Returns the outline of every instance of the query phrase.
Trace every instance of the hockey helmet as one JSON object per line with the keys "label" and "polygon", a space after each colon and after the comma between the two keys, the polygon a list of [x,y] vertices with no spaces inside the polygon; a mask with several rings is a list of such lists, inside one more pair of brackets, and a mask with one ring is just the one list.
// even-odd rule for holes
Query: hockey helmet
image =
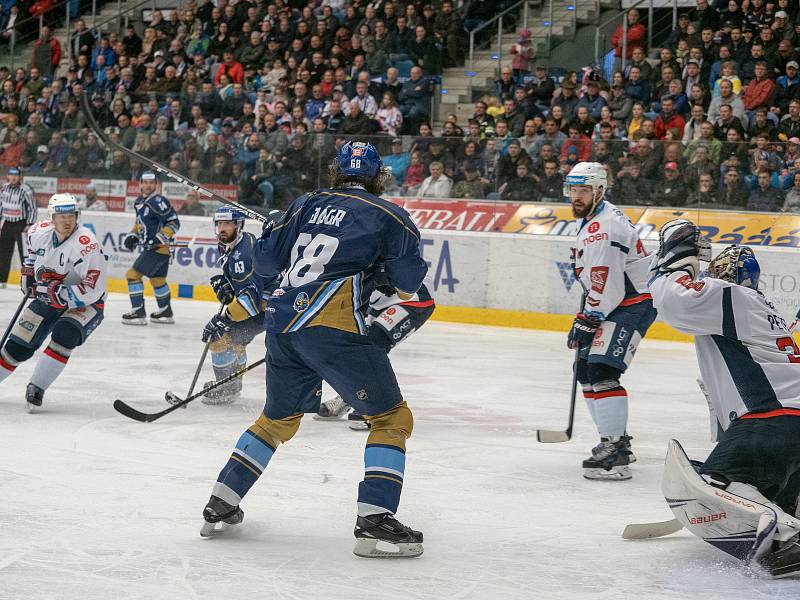
{"label": "hockey helmet", "polygon": [[51,220],[58,214],[74,213],[78,217],[80,212],[77,201],[73,194],[69,193],[58,193],[51,196],[48,202],[48,212]]}
{"label": "hockey helmet", "polygon": [[721,251],[710,263],[708,269],[709,276],[756,290],[758,285],[760,273],[760,267],[752,249],[747,246],[742,246],[734,244]]}
{"label": "hockey helmet", "polygon": [[213,222],[216,227],[217,222],[230,221],[236,223],[240,231],[244,226],[246,216],[244,212],[235,207],[224,205],[216,210],[213,217]]}
{"label": "hockey helmet", "polygon": [[340,149],[335,159],[335,163],[337,168],[343,175],[368,179],[374,178],[380,171],[383,165],[381,158],[377,150],[371,143],[365,142],[356,142],[348,141]]}
{"label": "hockey helmet", "polygon": [[608,175],[606,169],[601,163],[593,162],[578,162],[570,171],[565,180],[564,191],[564,196],[569,196],[570,187],[574,185],[584,185],[591,186],[593,194],[593,198],[597,198],[598,190],[602,187],[604,193],[608,188]]}

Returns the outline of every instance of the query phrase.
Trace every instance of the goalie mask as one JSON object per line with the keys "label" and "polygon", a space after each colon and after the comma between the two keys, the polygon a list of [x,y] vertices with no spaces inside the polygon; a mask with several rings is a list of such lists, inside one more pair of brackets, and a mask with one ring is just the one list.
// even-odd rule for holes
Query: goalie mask
{"label": "goalie mask", "polygon": [[734,244],[726,248],[713,259],[709,265],[708,272],[709,276],[756,290],[758,285],[760,273],[760,266],[751,248]]}

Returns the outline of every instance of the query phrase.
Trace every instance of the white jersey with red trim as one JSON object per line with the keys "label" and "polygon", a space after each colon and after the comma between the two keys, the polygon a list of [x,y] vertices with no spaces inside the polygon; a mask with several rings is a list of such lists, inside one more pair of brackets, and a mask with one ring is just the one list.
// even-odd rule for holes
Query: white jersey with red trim
{"label": "white jersey with red trim", "polygon": [[108,258],[103,252],[94,234],[89,228],[79,225],[70,237],[59,244],[52,222],[48,221],[41,221],[30,228],[28,232],[28,253],[24,265],[32,267],[37,283],[47,283],[53,280],[60,280],[65,287],[68,300],[68,308],[79,308],[105,300],[106,295],[107,263]]}
{"label": "white jersey with red trim", "polygon": [[661,319],[681,331],[694,336],[699,369],[706,389],[721,426],[725,429],[735,420],[749,414],[750,418],[800,413],[800,352],[783,317],[761,293],[746,287],[711,278],[694,280],[683,270],[657,277],[649,286],[653,301]]}
{"label": "white jersey with red trim", "polygon": [[592,218],[578,220],[577,246],[575,250],[575,271],[588,293],[584,312],[599,320],[604,320],[615,308],[634,304],[649,299],[648,286],[650,259],[633,225],[624,213],[613,204],[605,200],[600,203]]}

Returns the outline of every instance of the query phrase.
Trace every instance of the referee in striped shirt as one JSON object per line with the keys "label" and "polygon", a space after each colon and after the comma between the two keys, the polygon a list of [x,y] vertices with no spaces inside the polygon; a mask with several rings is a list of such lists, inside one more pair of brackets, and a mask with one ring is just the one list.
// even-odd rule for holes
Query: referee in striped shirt
{"label": "referee in striped shirt", "polygon": [[6,287],[15,245],[17,245],[21,262],[23,260],[24,246],[22,235],[37,220],[37,209],[32,189],[26,184],[22,182],[22,176],[19,168],[13,167],[8,170],[7,182],[0,190],[0,287]]}

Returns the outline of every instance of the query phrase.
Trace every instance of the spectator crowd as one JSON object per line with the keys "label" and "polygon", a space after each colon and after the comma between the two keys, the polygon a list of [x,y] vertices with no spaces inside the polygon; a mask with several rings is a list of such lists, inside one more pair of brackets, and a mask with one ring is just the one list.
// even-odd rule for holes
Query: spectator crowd
{"label": "spectator crowd", "polygon": [[305,3],[280,0],[221,0],[164,11],[155,10],[145,26],[97,36],[79,18],[68,41],[71,63],[63,65],[65,50],[44,26],[27,66],[12,71],[0,65],[0,164],[21,167],[26,174],[134,178],[145,168],[119,151],[109,152],[87,127],[78,103],[81,92],[89,95],[95,120],[120,144],[201,182],[237,185],[241,201],[266,208],[281,206],[298,193],[326,183],[327,165],[344,139],[369,139],[378,145],[392,174],[388,193],[397,195],[563,202],[563,177],[578,160],[603,162],[612,176],[612,199],[622,205],[710,206],[737,209],[800,212],[800,87],[798,0],[748,0],[710,5],[704,0],[677,20],[677,26],[661,48],[645,48],[646,31],[637,9],[629,9],[626,41],[621,25],[613,37],[616,68],[606,73],[593,65],[572,73],[537,62],[530,31],[523,29],[507,52],[495,86],[475,102],[473,116],[462,123],[451,113],[435,129],[432,123],[434,94],[442,69],[463,65],[465,32],[486,23],[503,5],[479,0],[457,7],[449,0],[427,4],[395,1],[325,0]]}

